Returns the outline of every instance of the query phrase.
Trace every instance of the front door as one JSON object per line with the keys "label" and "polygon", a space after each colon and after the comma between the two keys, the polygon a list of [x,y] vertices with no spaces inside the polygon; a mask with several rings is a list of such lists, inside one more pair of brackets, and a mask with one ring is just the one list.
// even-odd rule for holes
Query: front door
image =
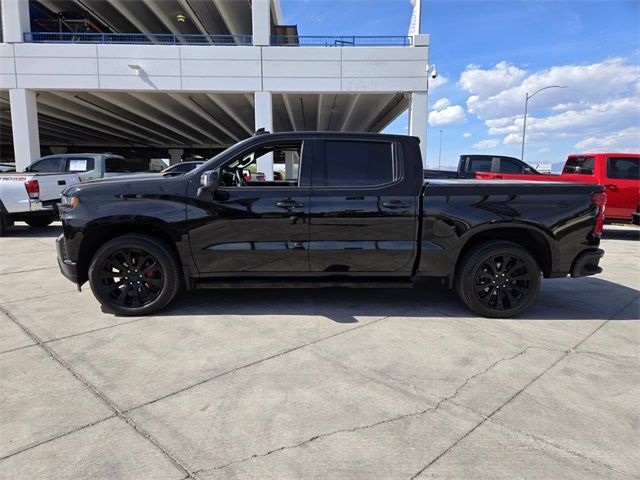
{"label": "front door", "polygon": [[417,234],[416,229],[418,191],[414,191],[415,182],[406,177],[414,173],[403,172],[400,143],[391,140],[320,138],[317,142],[316,159],[324,161],[314,162],[312,185],[310,219],[310,241],[309,254],[311,271],[329,274],[352,273],[373,274],[377,273],[406,275],[411,272],[415,256]]}
{"label": "front door", "polygon": [[[243,152],[220,167],[220,185],[210,198],[201,196],[189,206],[187,215],[190,225],[190,236],[193,258],[201,275],[235,274],[239,275],[272,274],[297,274],[309,272],[308,253],[309,226],[308,222],[309,202],[309,183],[305,171],[310,163],[311,149],[306,146],[307,140],[282,141],[275,143],[263,143],[247,152]],[[272,169],[267,172],[258,170],[267,168]]]}

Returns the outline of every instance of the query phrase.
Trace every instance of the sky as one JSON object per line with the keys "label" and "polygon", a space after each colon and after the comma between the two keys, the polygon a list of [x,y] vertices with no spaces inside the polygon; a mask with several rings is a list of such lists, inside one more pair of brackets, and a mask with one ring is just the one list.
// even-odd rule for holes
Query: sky
{"label": "sky", "polygon": [[[520,158],[525,96],[550,85],[566,86],[542,91],[529,99],[524,160],[531,165],[552,164],[557,170],[569,153],[585,153],[591,151],[640,151],[640,1],[604,0],[504,0],[494,1],[422,0],[421,32],[430,34],[429,63],[436,66],[438,77],[430,82],[428,100],[427,164],[437,169],[441,136],[441,167],[455,167],[459,155],[474,153],[511,155]],[[406,35],[413,8],[409,0],[281,0],[285,23],[298,25],[299,35]],[[390,133],[407,133],[407,116],[405,112],[385,129]]]}

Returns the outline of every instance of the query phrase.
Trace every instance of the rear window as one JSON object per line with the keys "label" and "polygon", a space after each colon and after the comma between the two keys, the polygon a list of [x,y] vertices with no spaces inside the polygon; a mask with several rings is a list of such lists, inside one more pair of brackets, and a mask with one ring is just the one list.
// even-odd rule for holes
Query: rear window
{"label": "rear window", "polygon": [[380,141],[366,141],[326,140],[325,145],[326,164],[325,179],[325,186],[373,186],[388,183],[394,181],[394,167],[392,143]]}
{"label": "rear window", "polygon": [[594,171],[595,157],[586,157],[580,156],[578,157],[569,157],[567,160],[563,169],[563,173],[593,175]]}
{"label": "rear window", "polygon": [[86,172],[95,169],[95,163],[94,158],[88,157],[77,158],[68,158],[68,166],[67,171],[72,172]]}
{"label": "rear window", "polygon": [[523,165],[512,160],[506,159],[501,159],[500,164],[500,172],[504,173],[513,174],[523,174]]}
{"label": "rear window", "polygon": [[630,180],[640,180],[640,157],[610,157],[607,161],[607,176],[610,178]]}

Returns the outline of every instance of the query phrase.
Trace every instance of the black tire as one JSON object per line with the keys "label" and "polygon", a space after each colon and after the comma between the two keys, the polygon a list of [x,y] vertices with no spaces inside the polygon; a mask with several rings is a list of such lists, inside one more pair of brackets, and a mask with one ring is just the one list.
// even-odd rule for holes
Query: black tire
{"label": "black tire", "polygon": [[134,315],[146,315],[161,310],[175,297],[181,285],[179,263],[173,251],[162,241],[153,237],[139,234],[128,234],[109,241],[96,252],[92,259],[89,270],[89,280],[92,292],[104,309],[114,313],[127,316]]}
{"label": "black tire", "polygon": [[53,214],[49,215],[33,215],[25,216],[24,221],[26,223],[33,228],[42,228],[46,227],[52,223],[57,217]]}
{"label": "black tire", "polygon": [[497,318],[506,318],[518,315],[529,307],[535,300],[539,292],[541,273],[540,268],[535,259],[528,250],[519,245],[504,241],[495,241],[479,244],[466,253],[460,262],[456,272],[455,285],[457,293],[464,303],[474,312],[484,317]]}

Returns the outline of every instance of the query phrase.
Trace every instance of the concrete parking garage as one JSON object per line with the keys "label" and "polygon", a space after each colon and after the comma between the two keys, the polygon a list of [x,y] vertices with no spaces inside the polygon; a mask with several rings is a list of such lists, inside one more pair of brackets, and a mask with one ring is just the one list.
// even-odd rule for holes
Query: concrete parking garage
{"label": "concrete parking garage", "polygon": [[634,227],[609,227],[604,234],[604,274],[591,278],[545,280],[538,303],[520,318],[500,320],[474,317],[449,291],[435,282],[426,282],[411,290],[262,290],[186,293],[162,314],[144,318],[124,318],[102,313],[87,287],[81,294],[57,272],[54,247],[59,224],[37,232],[18,225],[0,244],[0,475],[4,478],[347,478],[631,478],[639,476],[640,320],[640,231]]}

